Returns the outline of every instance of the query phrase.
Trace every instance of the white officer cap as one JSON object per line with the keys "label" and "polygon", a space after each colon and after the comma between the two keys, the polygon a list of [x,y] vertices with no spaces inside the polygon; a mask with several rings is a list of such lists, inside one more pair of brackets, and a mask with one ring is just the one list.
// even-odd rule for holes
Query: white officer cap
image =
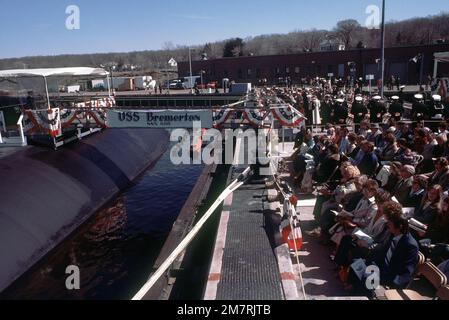
{"label": "white officer cap", "polygon": [[436,101],[441,101],[441,96],[439,95],[433,95],[432,98]]}
{"label": "white officer cap", "polygon": [[357,96],[356,98],[355,96],[355,101],[361,102],[362,100],[363,102],[363,98],[361,96]]}
{"label": "white officer cap", "polygon": [[377,95],[372,98],[375,100],[381,100],[381,96]]}
{"label": "white officer cap", "polygon": [[399,100],[400,99],[399,96],[392,96],[391,99],[394,100]]}
{"label": "white officer cap", "polygon": [[337,102],[342,103],[344,102],[344,99],[338,98],[340,99],[336,99]]}
{"label": "white officer cap", "polygon": [[422,100],[424,98],[422,94],[416,94],[414,95],[415,99],[420,100]]}

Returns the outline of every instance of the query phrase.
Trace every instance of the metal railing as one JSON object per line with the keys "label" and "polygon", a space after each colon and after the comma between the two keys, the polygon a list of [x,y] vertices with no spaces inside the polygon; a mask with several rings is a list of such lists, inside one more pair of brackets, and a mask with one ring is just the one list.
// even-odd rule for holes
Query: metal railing
{"label": "metal railing", "polygon": [[[20,137],[20,143],[22,146],[26,146],[27,145],[27,141],[24,133],[23,126],[23,114],[21,114],[16,124],[17,125]],[[0,144],[7,145],[9,144],[7,140],[3,138],[1,132],[1,128],[0,130]],[[16,145],[15,143],[14,145]]]}
{"label": "metal railing", "polygon": [[22,145],[26,145],[27,144],[26,139],[24,134],[23,125],[23,119],[24,117],[22,113],[18,120],[17,125],[19,129],[19,133],[21,138]]}
{"label": "metal railing", "polygon": [[181,242],[177,247],[156,271],[147,282],[131,300],[142,300],[149,291],[164,273],[173,263],[180,254],[187,249],[188,245],[192,242],[203,226],[219,206],[227,197],[244,184],[249,177],[251,172],[249,166],[241,175],[226,188],[213,204],[185,238]]}

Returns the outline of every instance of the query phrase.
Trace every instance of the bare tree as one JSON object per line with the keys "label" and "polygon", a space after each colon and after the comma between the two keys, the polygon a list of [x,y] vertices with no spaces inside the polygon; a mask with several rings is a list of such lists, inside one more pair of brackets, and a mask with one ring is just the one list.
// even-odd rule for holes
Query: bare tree
{"label": "bare tree", "polygon": [[335,29],[336,34],[338,35],[341,41],[345,44],[346,48],[350,48],[355,33],[361,29],[361,26],[358,21],[351,19],[347,20],[339,21]]}
{"label": "bare tree", "polygon": [[303,32],[302,36],[302,40],[301,43],[302,47],[308,51],[317,51],[319,48],[319,46],[322,41],[325,37],[327,32],[314,29],[311,30],[306,32]]}
{"label": "bare tree", "polygon": [[[368,48],[375,48],[380,46],[380,30],[370,30],[363,27],[355,20],[345,20],[339,22],[335,28],[329,31],[312,29],[307,31],[298,30],[285,34],[275,34],[263,35],[247,38],[237,43],[231,43],[233,39],[194,46],[192,56],[194,60],[201,59],[201,55],[206,49],[209,59],[223,58],[225,50],[230,56],[251,55],[270,55],[296,53],[306,50],[317,51],[323,39],[342,41],[348,49],[360,42]],[[189,52],[188,46],[175,45],[169,41],[163,44],[161,50],[145,51],[126,53],[107,53],[97,54],[30,57],[7,59],[0,60],[0,69],[8,69],[23,68],[24,63],[29,68],[62,67],[70,67],[83,65],[95,67],[113,61],[122,65],[138,65],[148,72],[166,67],[168,60],[172,57],[179,61],[187,61]],[[430,44],[438,40],[449,40],[449,13],[443,13],[438,15],[399,21],[389,21],[386,26],[386,46],[399,46],[425,44]],[[228,51],[224,49],[228,43]]]}

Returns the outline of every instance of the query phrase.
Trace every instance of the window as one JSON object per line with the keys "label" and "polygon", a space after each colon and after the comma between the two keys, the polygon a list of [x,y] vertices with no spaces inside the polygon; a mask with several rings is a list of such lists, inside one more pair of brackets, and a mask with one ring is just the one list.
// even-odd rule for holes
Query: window
{"label": "window", "polygon": [[290,74],[290,69],[291,68],[287,67],[286,66],[285,71],[286,74]]}
{"label": "window", "polygon": [[257,68],[256,71],[256,77],[260,77],[261,73],[259,68]]}
{"label": "window", "polygon": [[243,74],[242,69],[238,69],[238,78],[241,79],[243,78]]}
{"label": "window", "polygon": [[252,69],[250,68],[247,69],[247,74],[248,78],[251,78],[252,74]]}
{"label": "window", "polygon": [[345,68],[344,64],[339,64],[338,67],[338,76],[342,78],[345,76]]}
{"label": "window", "polygon": [[279,75],[281,72],[279,67],[277,67],[276,70],[276,75]]}
{"label": "window", "polygon": [[298,74],[300,73],[300,67],[295,67],[295,73]]}

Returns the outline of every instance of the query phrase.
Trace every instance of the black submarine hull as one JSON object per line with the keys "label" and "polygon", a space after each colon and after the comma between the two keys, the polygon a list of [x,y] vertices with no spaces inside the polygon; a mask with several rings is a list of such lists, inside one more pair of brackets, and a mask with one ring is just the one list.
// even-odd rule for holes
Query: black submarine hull
{"label": "black submarine hull", "polygon": [[0,293],[62,241],[116,195],[125,188],[147,168],[158,160],[167,149],[169,142],[169,132],[162,129],[110,129],[56,151],[33,146],[24,148],[0,159]]}

